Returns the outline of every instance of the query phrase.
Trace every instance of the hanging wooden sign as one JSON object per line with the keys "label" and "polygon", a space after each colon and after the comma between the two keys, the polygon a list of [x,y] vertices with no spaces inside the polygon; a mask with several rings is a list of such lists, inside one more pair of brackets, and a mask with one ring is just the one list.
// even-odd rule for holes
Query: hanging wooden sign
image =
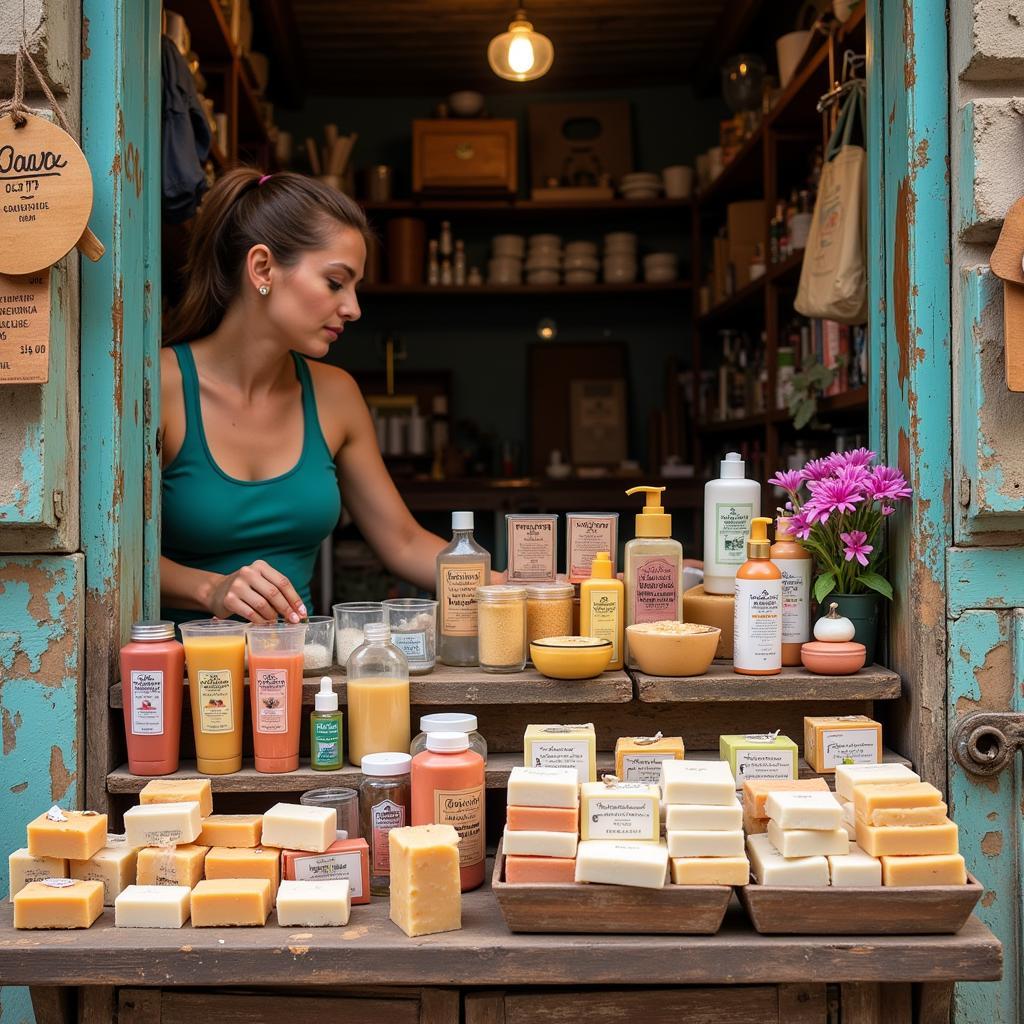
{"label": "hanging wooden sign", "polygon": [[1007,211],[999,237],[990,258],[990,270],[1004,282],[1004,342],[1005,374],[1008,390],[1015,392],[1024,392],[1024,264],[1024,198],[1016,201]]}
{"label": "hanging wooden sign", "polygon": [[18,127],[10,114],[0,117],[0,274],[15,275],[28,274],[53,265],[78,244],[86,230],[92,206],[93,188],[90,167],[75,140],[59,126],[24,111],[22,127]]}
{"label": "hanging wooden sign", "polygon": [[33,273],[17,276],[0,274],[0,384],[39,384],[48,382],[50,329],[50,267]]}

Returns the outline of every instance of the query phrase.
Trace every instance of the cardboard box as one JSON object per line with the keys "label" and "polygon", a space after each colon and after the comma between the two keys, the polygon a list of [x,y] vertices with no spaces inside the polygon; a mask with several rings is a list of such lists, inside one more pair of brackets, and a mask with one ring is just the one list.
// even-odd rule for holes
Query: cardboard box
{"label": "cardboard box", "polygon": [[767,214],[765,200],[749,200],[731,203],[727,207],[727,223],[728,257],[734,268],[736,287],[738,291],[750,282],[749,268],[757,252],[758,246],[764,247],[767,233]]}

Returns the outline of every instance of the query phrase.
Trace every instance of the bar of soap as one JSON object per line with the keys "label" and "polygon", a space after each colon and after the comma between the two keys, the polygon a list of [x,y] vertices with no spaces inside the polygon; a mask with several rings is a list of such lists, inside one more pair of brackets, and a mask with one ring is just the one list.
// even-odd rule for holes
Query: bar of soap
{"label": "bar of soap", "polygon": [[823,778],[778,780],[750,779],[744,780],[743,793],[744,813],[751,818],[766,820],[768,816],[765,807],[768,796],[775,792],[830,792],[828,785]]}
{"label": "bar of soap", "polygon": [[205,846],[187,844],[175,847],[147,847],[138,851],[136,884],[144,886],[186,886],[191,889],[203,878],[205,860],[208,850]]}
{"label": "bar of soap", "polygon": [[932,806],[884,808],[875,809],[866,818],[868,824],[881,827],[894,826],[907,826],[911,827],[942,824],[948,816],[948,809],[944,801]]}
{"label": "bar of soap", "polygon": [[108,835],[108,844],[86,861],[69,861],[70,877],[79,879],[100,881],[104,887],[104,906],[115,906],[116,897],[126,888],[136,882],[138,850],[128,844],[125,836]]}
{"label": "bar of soap", "polygon": [[566,884],[575,882],[575,858],[563,857],[542,857],[513,855],[506,856],[504,866],[505,882],[511,884]]}
{"label": "bar of soap", "polygon": [[839,828],[842,821],[842,808],[831,793],[823,792],[788,792],[769,794],[765,806],[767,816],[784,829],[834,830]]}
{"label": "bar of soap", "polygon": [[845,829],[838,827],[830,830],[786,829],[773,820],[769,820],[767,831],[768,838],[783,857],[790,858],[834,855],[841,856],[848,854],[849,846],[849,837]]}
{"label": "bar of soap", "polygon": [[545,807],[526,807],[511,805],[507,807],[507,827],[513,831],[542,831],[578,833],[579,823],[579,813],[577,808]]}
{"label": "bar of soap", "polygon": [[280,882],[280,853],[277,849],[254,848],[236,848],[217,847],[209,849],[205,861],[205,875],[207,879],[250,878],[264,878],[271,882],[272,901],[276,896]]}
{"label": "bar of soap", "polygon": [[654,784],[660,783],[660,768],[662,760],[684,760],[685,749],[682,737],[621,737],[616,740],[615,751],[615,773],[621,781]]}
{"label": "bar of soap", "polygon": [[670,830],[666,832],[669,856],[675,858],[704,857],[735,857],[742,856],[744,851],[744,834],[741,828],[730,831]]}
{"label": "bar of soap", "polygon": [[272,903],[271,882],[265,878],[201,880],[191,892],[191,915],[193,927],[264,926],[270,913]]}
{"label": "bar of soap", "polygon": [[337,812],[335,808],[283,803],[276,803],[263,817],[262,845],[284,849],[323,853],[337,840]]}
{"label": "bar of soap", "polygon": [[89,928],[103,912],[103,887],[101,882],[93,880],[79,880],[62,878],[30,883],[14,896],[13,924],[16,929],[66,929]]}
{"label": "bar of soap", "polygon": [[133,807],[124,813],[124,822],[128,844],[136,847],[185,845],[194,843],[202,829],[199,802],[193,801],[178,803],[157,803]]}
{"label": "bar of soap", "polygon": [[671,866],[672,882],[678,885],[720,885],[733,886],[746,885],[750,879],[750,865],[745,855],[731,857],[697,857],[671,858],[670,862]]}
{"label": "bar of soap", "polygon": [[733,594],[723,595],[706,593],[703,584],[699,584],[683,592],[683,621],[717,627],[721,630],[715,655],[716,659],[732,660],[734,649],[734,634],[735,600]]}
{"label": "bar of soap", "polygon": [[964,859],[960,854],[945,854],[943,855],[897,856],[885,856],[881,857],[882,873],[882,885],[889,886],[962,885],[968,883]]}
{"label": "bar of soap", "polygon": [[451,825],[422,825],[394,828],[388,834],[390,861],[390,919],[410,937],[461,929],[461,891],[458,834]]}
{"label": "bar of soap", "polygon": [[666,804],[731,805],[736,796],[734,778],[726,761],[662,761],[661,787]]}
{"label": "bar of soap", "polygon": [[285,881],[281,883],[277,896],[277,916],[279,927],[310,927],[343,926],[349,922],[351,908],[350,883],[346,878],[317,881]]}
{"label": "bar of soap", "polygon": [[840,856],[831,855],[828,857],[831,885],[837,887],[866,887],[880,886],[882,882],[882,865],[879,859],[868,855],[855,844],[851,843],[847,854]]}
{"label": "bar of soap", "polygon": [[210,779],[151,779],[140,792],[140,805],[164,803],[181,803],[198,802],[200,809],[200,817],[205,818],[212,814],[212,788]]}
{"label": "bar of soap", "polygon": [[734,798],[732,804],[708,805],[671,804],[667,807],[665,824],[668,831],[693,830],[718,831],[733,831],[743,827],[743,809],[738,800]]}
{"label": "bar of soap", "polygon": [[867,853],[873,856],[912,856],[954,854],[958,853],[958,829],[956,824],[948,819],[941,825],[910,827],[897,826],[879,827],[868,825],[859,817],[856,829],[858,845]]}
{"label": "bar of soap", "polygon": [[744,814],[743,825],[744,831],[749,835],[764,834],[767,832],[768,818],[751,818]]}
{"label": "bar of soap", "polygon": [[295,850],[284,850],[281,855],[283,879],[292,881],[348,880],[350,884],[350,900],[353,905],[363,905],[371,902],[369,879],[369,848],[366,838],[359,837],[350,839],[337,840],[324,852],[319,854]]}
{"label": "bar of soap", "polygon": [[516,766],[511,769],[507,787],[507,799],[509,804],[524,807],[543,807],[577,809],[579,802],[579,778],[575,768],[563,768]]}
{"label": "bar of soap", "polygon": [[32,857],[49,857],[59,859],[87,860],[106,845],[107,829],[107,815],[89,811],[73,811],[54,807],[29,823],[27,827],[27,848]]}
{"label": "bar of soap", "polygon": [[575,770],[579,784],[596,780],[596,736],[593,723],[564,725],[550,724],[529,724],[524,735],[524,766],[531,767],[571,768]]}
{"label": "bar of soap", "polygon": [[580,827],[582,840],[628,840],[657,842],[660,837],[660,788],[656,785],[641,783],[616,783],[594,782],[581,785]]}
{"label": "bar of soap", "polygon": [[854,787],[860,784],[896,784],[915,783],[920,781],[919,775],[903,764],[880,764],[837,765],[835,771],[836,794],[840,797],[850,801],[854,800]]}
{"label": "bar of soap", "polygon": [[182,927],[189,918],[191,910],[191,889],[186,886],[173,886],[167,885],[155,886],[133,884],[118,895],[115,904],[115,926],[125,928],[153,928],[174,929]]}
{"label": "bar of soap", "polygon": [[943,803],[941,792],[929,783],[919,782],[904,784],[859,784],[855,787],[853,801],[857,815],[868,821],[878,809],[936,807]]}
{"label": "bar of soap", "polygon": [[767,835],[752,835],[747,837],[747,848],[752,874],[757,883],[770,886],[827,886],[829,882],[829,869],[826,857],[816,856],[785,858],[775,847]]}
{"label": "bar of soap", "polygon": [[842,716],[808,716],[804,718],[804,756],[812,770],[820,774],[833,773],[838,765],[849,764],[871,764],[880,762],[882,755],[882,728],[880,723],[862,715]]}
{"label": "bar of soap", "polygon": [[68,862],[65,858],[43,857],[33,857],[25,847],[11,853],[9,857],[9,901],[13,902],[14,895],[31,882],[42,881],[48,878],[68,878]]}
{"label": "bar of soap", "polygon": [[204,818],[200,835],[197,840],[198,845],[209,847],[234,848],[254,848],[261,845],[263,816],[258,814],[215,814]]}
{"label": "bar of soap", "polygon": [[503,851],[508,855],[558,857],[570,858],[576,855],[577,839],[576,833],[532,831],[512,831],[506,827],[502,839]]}
{"label": "bar of soap", "polygon": [[600,883],[659,889],[664,887],[668,873],[668,848],[660,843],[593,840],[580,843],[577,851],[575,881],[580,882]]}
{"label": "bar of soap", "polygon": [[720,735],[719,754],[721,759],[728,762],[736,783],[736,788],[741,788],[746,779],[793,780],[798,777],[798,746],[791,738],[777,733]]}

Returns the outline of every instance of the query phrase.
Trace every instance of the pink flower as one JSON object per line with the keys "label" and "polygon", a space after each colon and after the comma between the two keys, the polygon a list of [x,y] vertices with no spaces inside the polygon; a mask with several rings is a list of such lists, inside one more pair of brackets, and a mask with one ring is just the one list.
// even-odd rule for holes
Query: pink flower
{"label": "pink flower", "polygon": [[877,457],[876,453],[866,448],[863,447],[840,453],[834,453],[830,457],[837,471],[842,468],[848,466],[870,467],[870,465]]}
{"label": "pink flower", "polygon": [[816,483],[830,476],[833,471],[829,458],[822,458],[809,461],[801,472],[802,479],[812,483]]}
{"label": "pink flower", "polygon": [[862,566],[867,567],[869,563],[868,555],[873,551],[873,546],[866,543],[868,535],[863,531],[856,530],[839,534],[844,544],[845,561],[850,561],[855,558]]}
{"label": "pink flower", "polygon": [[804,510],[796,512],[791,518],[790,528],[794,536],[801,540],[805,540],[809,538],[811,531],[812,521],[809,521],[805,506]]}
{"label": "pink flower", "polygon": [[895,506],[883,504],[881,510],[882,516],[888,516],[892,514],[896,511]]}
{"label": "pink flower", "polygon": [[812,500],[817,509],[817,519],[822,522],[827,522],[830,514],[834,512],[851,513],[856,510],[856,504],[864,500],[859,482],[841,477],[820,481],[814,491]]}
{"label": "pink flower", "polygon": [[793,493],[799,490],[803,480],[802,472],[798,470],[780,470],[772,477],[767,482],[788,492]]}
{"label": "pink flower", "polygon": [[881,465],[871,470],[866,485],[868,497],[873,501],[895,501],[910,497],[912,492],[904,476],[897,468]]}

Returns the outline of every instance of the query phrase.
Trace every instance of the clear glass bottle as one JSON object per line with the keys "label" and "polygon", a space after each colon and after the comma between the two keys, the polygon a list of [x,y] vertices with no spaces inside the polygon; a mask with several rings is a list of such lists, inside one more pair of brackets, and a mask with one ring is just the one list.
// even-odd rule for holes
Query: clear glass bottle
{"label": "clear glass bottle", "polygon": [[349,728],[349,757],[353,764],[360,765],[363,756],[372,753],[408,750],[410,743],[409,667],[406,656],[390,642],[390,628],[384,623],[371,623],[364,628],[364,643],[349,657],[347,689]]}
{"label": "clear glass bottle", "polygon": [[369,846],[370,874],[370,890],[373,895],[388,895],[390,887],[389,833],[393,829],[411,824],[411,787],[410,783],[411,755],[401,752],[383,752],[364,756],[361,767],[364,777],[359,790],[361,831]]}
{"label": "clear glass bottle", "polygon": [[499,673],[523,671],[527,658],[527,640],[526,587],[506,584],[480,587],[477,591],[479,626],[479,653],[480,667],[485,671]]}
{"label": "clear glass bottle", "polygon": [[428,244],[427,284],[434,287],[440,283],[440,264],[438,254],[438,241],[435,239],[431,239]]}
{"label": "clear glass bottle", "polygon": [[420,733],[414,738],[410,747],[410,754],[414,756],[426,749],[427,735],[432,732],[463,732],[468,735],[471,749],[479,753],[486,763],[488,750],[486,740],[478,730],[478,721],[476,716],[468,713],[434,713],[420,717],[419,723]]}
{"label": "clear glass bottle", "polygon": [[460,239],[455,241],[455,252],[453,266],[454,285],[458,286],[465,286],[467,270],[465,248],[465,242]]}
{"label": "clear glass bottle", "polygon": [[438,640],[437,658],[443,664],[451,666],[475,666],[479,664],[476,590],[480,587],[488,585],[490,580],[491,556],[473,537],[474,516],[471,511],[452,512],[453,540],[437,555],[437,598],[439,605]]}

